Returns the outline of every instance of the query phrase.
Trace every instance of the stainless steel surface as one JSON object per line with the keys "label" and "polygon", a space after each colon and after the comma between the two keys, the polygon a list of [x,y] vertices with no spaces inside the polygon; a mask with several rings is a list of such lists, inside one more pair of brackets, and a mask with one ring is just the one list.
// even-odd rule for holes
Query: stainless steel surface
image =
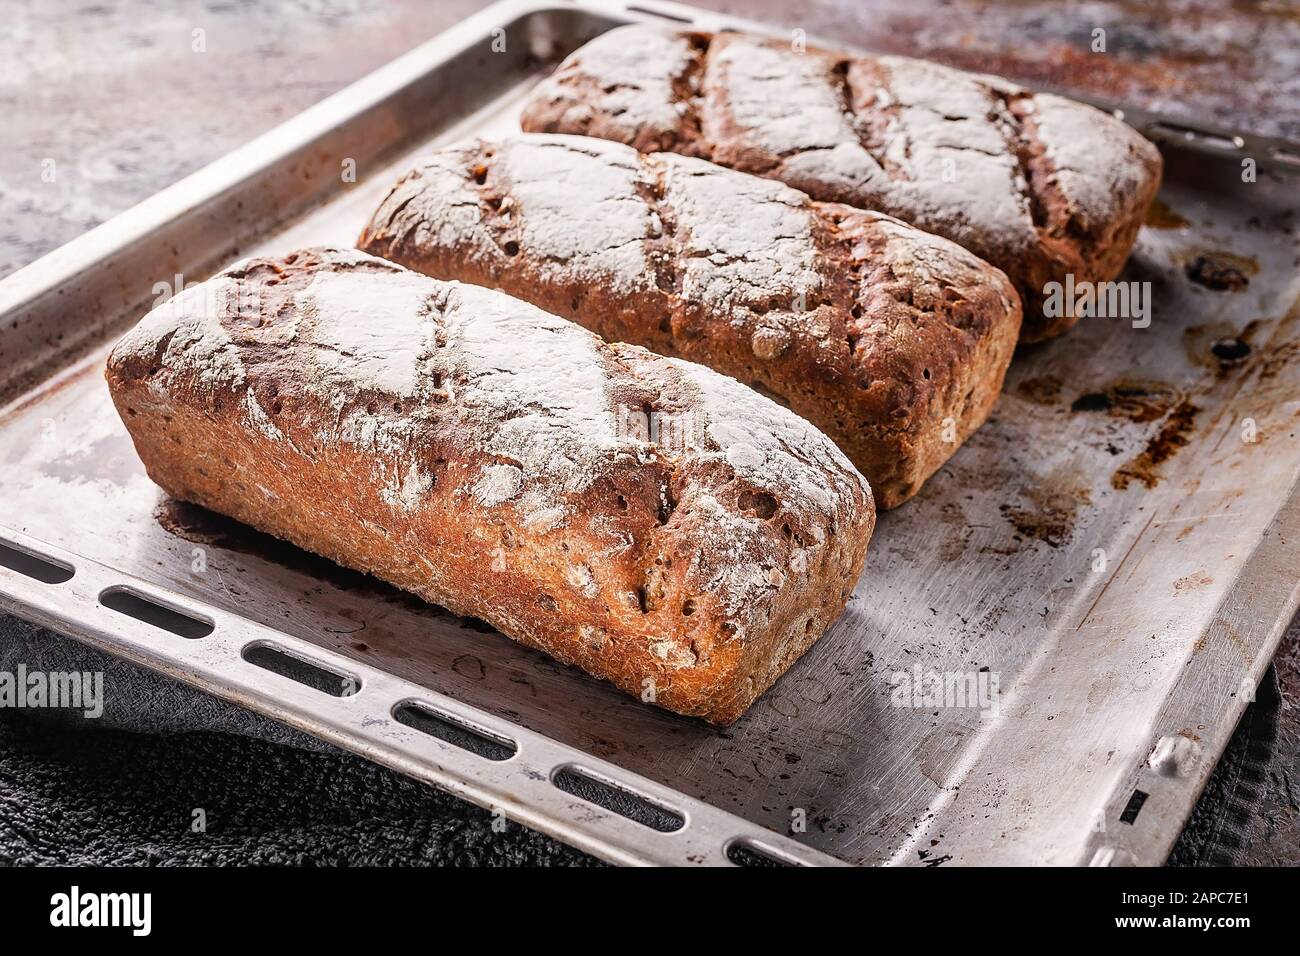
{"label": "stainless steel surface", "polygon": [[[0,283],[0,356],[14,401],[0,416],[0,534],[76,566],[72,582],[44,586],[0,566],[0,599],[8,608],[277,716],[619,862],[718,862],[727,840],[769,827],[768,844],[791,855],[817,850],[851,863],[1161,862],[1300,599],[1296,486],[1300,471],[1300,309],[1292,175],[1260,158],[1258,182],[1241,182],[1242,147],[1165,138],[1169,172],[1161,215],[1142,234],[1127,278],[1151,282],[1156,295],[1150,329],[1115,319],[1085,319],[1068,337],[1018,354],[994,417],[910,505],[882,516],[865,572],[844,618],[736,725],[725,732],[654,710],[478,626],[213,517],[168,503],[144,475],[102,384],[103,339],[138,317],[177,271],[193,282],[237,256],[327,242],[350,243],[392,179],[429,145],[514,130],[522,97],[552,59],[629,13],[578,3],[556,7],[510,2],[488,10],[211,167]],[[685,813],[687,828],[667,837],[566,796],[545,781],[570,760]],[[425,699],[519,742],[520,755],[499,765],[408,731],[388,714],[401,695]],[[243,662],[239,649],[262,638],[353,670],[363,691],[342,700],[307,690]],[[126,582],[179,605],[204,608],[218,626],[213,636],[188,643],[99,606],[100,591]],[[900,705],[892,685],[913,674],[997,682],[997,707]],[[1187,278],[1200,255],[1236,266],[1245,287],[1215,292]],[[638,8],[665,9],[713,29],[719,18],[650,2]],[[346,159],[356,160],[357,183],[339,177]],[[491,52],[495,27],[504,28],[505,52]],[[1148,794],[1131,824],[1133,791]],[[1156,118],[1129,114],[1142,129]]]}

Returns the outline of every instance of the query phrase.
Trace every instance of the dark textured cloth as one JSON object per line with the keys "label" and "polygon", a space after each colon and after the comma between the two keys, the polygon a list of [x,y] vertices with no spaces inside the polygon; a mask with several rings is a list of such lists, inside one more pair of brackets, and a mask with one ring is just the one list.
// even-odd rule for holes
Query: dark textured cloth
{"label": "dark textured cloth", "polygon": [[[0,715],[0,864],[185,865],[196,864],[285,865],[591,865],[594,859],[513,823],[496,833],[490,813],[349,754],[302,750],[230,734],[199,731],[169,736],[61,726],[9,712]],[[193,830],[201,810],[206,831]]]}
{"label": "dark textured cloth", "polygon": [[30,672],[103,673],[102,714],[87,720],[82,711],[52,708],[32,714],[35,718],[55,724],[82,725],[87,729],[121,729],[162,734],[196,731],[214,731],[250,735],[270,742],[315,750],[331,749],[326,743],[271,719],[194,690],[159,673],[139,667],[83,643],[58,635],[13,617],[0,615],[0,672],[16,673],[20,665]]}
{"label": "dark textured cloth", "polygon": [[1270,667],[1259,687],[1255,701],[1249,705],[1170,856],[1168,863],[1175,866],[1236,866],[1245,864],[1245,852],[1272,822],[1268,818],[1266,798],[1270,774],[1287,774],[1294,764],[1295,749],[1280,749],[1282,702],[1275,668]]}

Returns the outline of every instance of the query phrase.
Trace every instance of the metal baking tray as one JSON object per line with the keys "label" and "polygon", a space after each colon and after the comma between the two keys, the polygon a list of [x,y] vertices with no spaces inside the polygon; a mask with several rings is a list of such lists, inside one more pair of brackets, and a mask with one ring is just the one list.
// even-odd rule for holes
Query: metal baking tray
{"label": "metal baking tray", "polygon": [[[196,508],[167,501],[147,479],[109,402],[101,372],[108,345],[177,280],[198,281],[240,256],[352,241],[391,181],[422,151],[466,136],[512,132],[524,94],[564,54],[614,24],[661,16],[705,28],[764,28],[660,2],[623,7],[511,0],[489,8],[241,149],[0,282],[0,370],[8,400],[0,417],[0,607],[287,722],[617,863],[1157,864],[1163,861],[1300,600],[1300,442],[1300,314],[1295,226],[1296,174],[1267,158],[1278,145],[1129,111],[1127,119],[1163,144],[1168,179],[1125,278],[1150,283],[1155,301],[1149,329],[1116,319],[1087,319],[1060,341],[1020,350],[992,419],[906,507],[882,515],[864,573],[843,619],[735,725],[725,731],[659,711],[471,622]],[[1243,159],[1257,162],[1256,181],[1243,182]]]}

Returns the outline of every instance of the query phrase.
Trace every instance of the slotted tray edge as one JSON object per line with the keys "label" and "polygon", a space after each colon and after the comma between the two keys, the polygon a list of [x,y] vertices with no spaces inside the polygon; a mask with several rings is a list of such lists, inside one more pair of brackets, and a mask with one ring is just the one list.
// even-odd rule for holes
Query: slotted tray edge
{"label": "slotted tray edge", "polygon": [[[421,686],[267,626],[174,593],[0,525],[0,542],[75,572],[66,582],[46,583],[0,565],[0,609],[266,715],[392,769],[428,783],[604,859],[622,865],[734,865],[728,854],[737,844],[788,865],[845,865],[832,857],[593,756]],[[572,768],[681,815],[685,825],[671,833],[659,832],[559,788],[555,775]],[[505,761],[486,758],[398,721],[393,712],[404,704],[415,704],[453,722],[513,743],[518,751]],[[356,693],[336,697],[265,669],[244,658],[250,648],[267,645],[355,681]],[[103,595],[124,590],[214,628],[206,637],[187,638],[104,605]]]}

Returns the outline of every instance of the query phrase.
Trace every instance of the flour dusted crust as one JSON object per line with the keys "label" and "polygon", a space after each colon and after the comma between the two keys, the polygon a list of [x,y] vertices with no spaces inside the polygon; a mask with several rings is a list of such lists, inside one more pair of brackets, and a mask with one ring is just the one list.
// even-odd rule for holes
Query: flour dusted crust
{"label": "flour dusted crust", "polygon": [[1050,281],[1109,281],[1120,272],[1160,180],[1162,164],[1157,149],[1129,127],[1103,112],[1057,96],[1033,93],[999,78],[975,75],[930,63],[893,56],[852,56],[809,49],[798,53],[786,42],[741,34],[676,33],[648,25],[631,25],[604,34],[573,53],[530,99],[521,118],[525,131],[582,134],[626,143],[644,152],[674,151],[788,183],[816,199],[878,210],[957,242],[1007,272],[1025,302],[1024,341],[1038,341],[1064,332],[1075,319],[1043,315],[1043,287]]}
{"label": "flour dusted crust", "polygon": [[651,688],[659,706],[719,723],[732,722],[826,630],[844,607],[862,566],[875,515],[869,486],[829,440],[789,411],[713,371],[626,345],[607,345],[577,326],[497,291],[433,280],[357,251],[314,248],[279,259],[248,259],[154,310],[114,348],[106,370],[112,396],[151,478],[174,497],[198,503],[499,628],[505,634],[644,697]]}
{"label": "flour dusted crust", "polygon": [[394,186],[361,236],[361,248],[434,277],[495,286],[603,335],[708,365],[779,399],[829,435],[869,479],[879,507],[892,507],[908,499],[984,420],[996,399],[1020,330],[1020,304],[1005,275],[958,246],[878,213],[818,202],[783,184],[671,153],[641,154],[631,147],[589,137],[526,134],[497,143],[478,142],[433,153]]}

